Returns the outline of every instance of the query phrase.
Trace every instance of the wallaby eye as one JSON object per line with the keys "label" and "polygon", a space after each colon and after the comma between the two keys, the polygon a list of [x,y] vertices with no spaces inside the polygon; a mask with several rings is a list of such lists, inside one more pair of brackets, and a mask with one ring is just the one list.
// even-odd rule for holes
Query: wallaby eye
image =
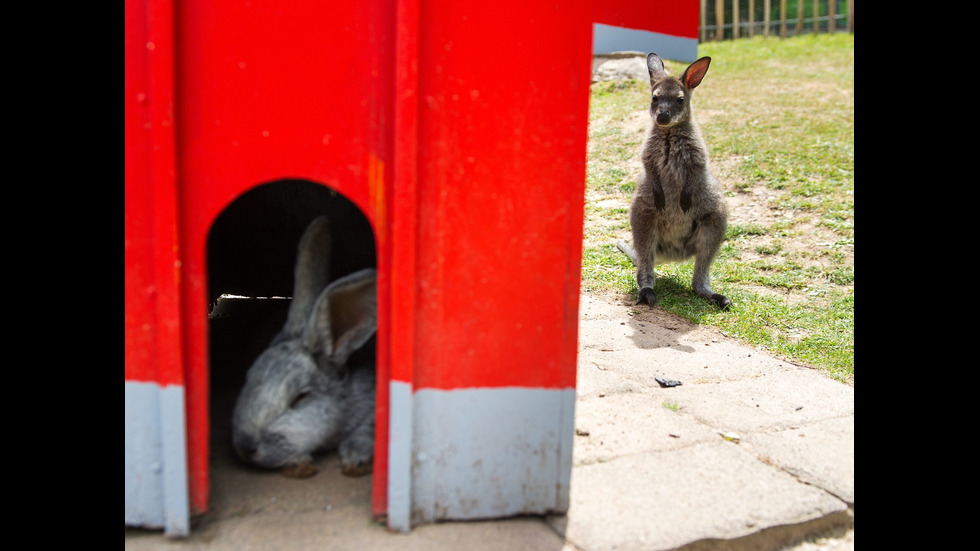
{"label": "wallaby eye", "polygon": [[307,392],[301,392],[295,397],[294,397],[289,406],[291,409],[295,408],[299,405],[308,397],[309,393]]}
{"label": "wallaby eye", "polygon": [[656,95],[652,95],[652,102],[656,103],[657,102],[659,101],[659,97]]}
{"label": "wallaby eye", "polygon": [[677,97],[676,100],[677,104],[683,104],[684,102],[684,98],[682,97]]}

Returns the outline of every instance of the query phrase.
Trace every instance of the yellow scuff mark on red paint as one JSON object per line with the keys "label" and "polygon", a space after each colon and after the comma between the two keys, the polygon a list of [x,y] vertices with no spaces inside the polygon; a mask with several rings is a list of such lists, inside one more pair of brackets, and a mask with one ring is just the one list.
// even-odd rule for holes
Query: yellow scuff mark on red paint
{"label": "yellow scuff mark on red paint", "polygon": [[368,160],[368,177],[367,181],[368,185],[369,203],[374,212],[375,230],[377,236],[385,235],[386,212],[385,175],[385,163],[372,152],[370,152]]}

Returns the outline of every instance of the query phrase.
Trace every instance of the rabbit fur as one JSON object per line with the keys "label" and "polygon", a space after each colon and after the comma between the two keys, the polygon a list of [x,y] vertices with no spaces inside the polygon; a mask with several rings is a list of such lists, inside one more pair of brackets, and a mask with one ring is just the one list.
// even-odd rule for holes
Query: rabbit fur
{"label": "rabbit fur", "polygon": [[312,476],[318,470],[311,462],[315,452],[337,449],[344,475],[357,476],[371,472],[373,460],[375,417],[375,368],[372,354],[353,354],[369,343],[372,353],[376,324],[376,271],[368,267],[329,283],[330,225],[327,216],[320,216],[309,225],[300,240],[294,275],[294,291],[284,326],[248,369],[244,386],[237,399],[232,417],[232,440],[235,451],[245,461],[260,467],[274,469],[283,468],[283,475],[294,477]]}

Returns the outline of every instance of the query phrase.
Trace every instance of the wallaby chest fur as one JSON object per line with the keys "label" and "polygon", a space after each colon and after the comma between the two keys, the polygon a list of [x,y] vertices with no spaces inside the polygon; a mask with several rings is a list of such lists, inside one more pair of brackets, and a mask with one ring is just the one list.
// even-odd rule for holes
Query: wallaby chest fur
{"label": "wallaby chest fur", "polygon": [[[725,225],[728,221],[719,182],[710,173],[707,148],[695,121],[689,120],[664,130],[653,125],[644,144],[642,158],[644,170],[638,180],[631,207],[631,223],[634,230],[647,233],[649,245],[654,246],[657,261],[682,261],[694,257],[700,245],[696,240],[698,222]],[[685,212],[681,206],[681,195],[686,185],[690,192],[690,208]],[[658,208],[655,198],[655,183],[659,183],[663,196],[663,206]]]}
{"label": "wallaby chest fur", "polygon": [[725,308],[731,303],[727,298],[712,292],[708,279],[708,268],[719,250],[727,224],[727,212],[719,183],[710,171],[708,150],[700,129],[694,118],[691,102],[692,93],[706,73],[710,58],[705,57],[691,64],[679,78],[667,75],[661,59],[655,54],[649,54],[648,62],[651,78],[651,125],[642,150],[643,171],[638,180],[631,204],[630,215],[638,272],[637,278],[640,289],[638,302],[647,302],[652,306],[657,299],[653,290],[655,275],[652,268],[661,261],[682,261],[695,257],[695,273],[691,285],[697,293]]}

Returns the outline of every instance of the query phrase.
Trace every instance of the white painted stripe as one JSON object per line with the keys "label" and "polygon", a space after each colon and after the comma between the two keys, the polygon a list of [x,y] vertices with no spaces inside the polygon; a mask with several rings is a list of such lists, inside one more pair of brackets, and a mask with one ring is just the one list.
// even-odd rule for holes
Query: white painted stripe
{"label": "white painted stripe", "polygon": [[125,525],[164,529],[167,536],[183,536],[189,534],[189,502],[187,476],[184,389],[178,386],[161,387],[157,384],[125,381]]}
{"label": "white painted stripe", "polygon": [[388,528],[395,531],[406,532],[411,529],[411,471],[413,418],[412,393],[411,384],[392,380],[389,385],[389,419],[387,517]]}
{"label": "white painted stripe", "polygon": [[688,38],[647,31],[594,23],[593,28],[593,53],[606,53],[620,51],[638,51],[646,53],[654,52],[663,58],[677,61],[692,62],[697,59],[698,51],[698,40],[694,38]]}
{"label": "white painted stripe", "polygon": [[415,392],[413,418],[412,523],[487,518],[498,518],[522,514],[561,513],[567,511],[570,480],[575,389],[544,389],[507,387],[447,390],[422,389]]}

